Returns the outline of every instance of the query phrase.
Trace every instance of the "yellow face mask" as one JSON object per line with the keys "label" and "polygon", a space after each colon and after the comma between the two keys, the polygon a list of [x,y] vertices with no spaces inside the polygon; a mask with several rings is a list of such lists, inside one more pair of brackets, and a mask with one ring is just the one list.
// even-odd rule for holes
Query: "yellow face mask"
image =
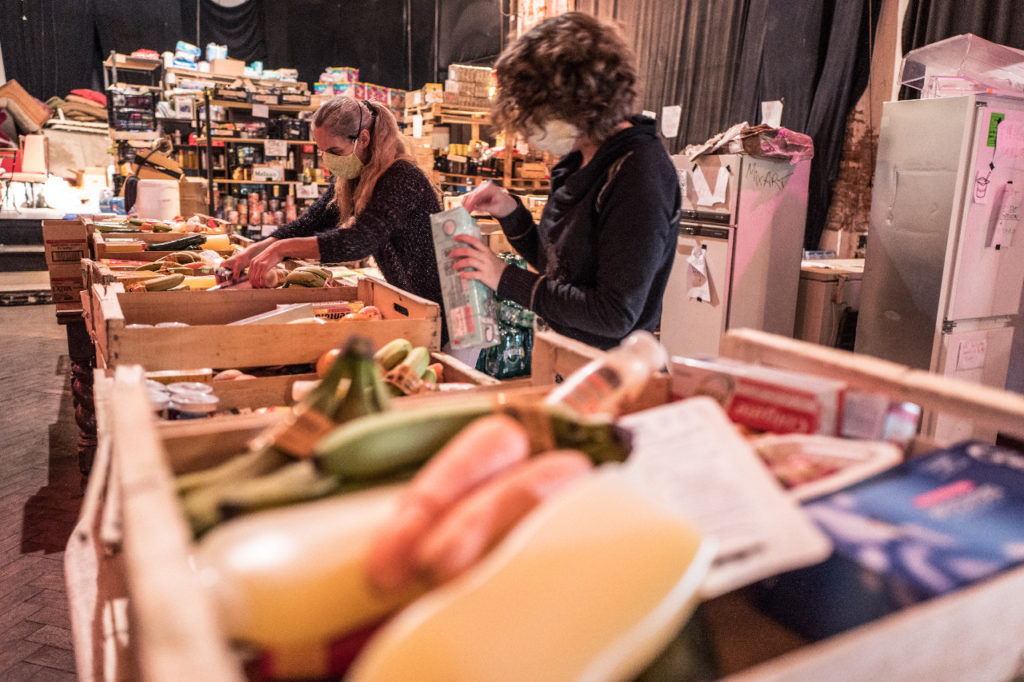
{"label": "yellow face mask", "polygon": [[336,177],[347,180],[355,179],[360,176],[363,165],[362,161],[356,156],[356,150],[358,146],[358,139],[353,148],[352,153],[344,156],[333,154],[326,152],[322,153],[322,164]]}

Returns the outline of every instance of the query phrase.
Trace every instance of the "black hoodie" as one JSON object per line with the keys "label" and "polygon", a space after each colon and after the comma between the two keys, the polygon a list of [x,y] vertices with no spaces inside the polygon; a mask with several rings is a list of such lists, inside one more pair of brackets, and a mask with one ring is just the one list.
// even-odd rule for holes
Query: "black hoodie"
{"label": "black hoodie", "polygon": [[633,116],[632,126],[608,137],[588,164],[581,169],[582,155],[579,151],[566,155],[552,171],[550,196],[537,225],[521,202],[513,213],[499,221],[511,244],[540,274],[513,267],[505,268],[496,294],[532,309],[557,332],[602,349],[614,347],[634,329],[654,330],[659,322],[663,295],[676,249],[681,201],[676,171],[656,133],[653,119]]}

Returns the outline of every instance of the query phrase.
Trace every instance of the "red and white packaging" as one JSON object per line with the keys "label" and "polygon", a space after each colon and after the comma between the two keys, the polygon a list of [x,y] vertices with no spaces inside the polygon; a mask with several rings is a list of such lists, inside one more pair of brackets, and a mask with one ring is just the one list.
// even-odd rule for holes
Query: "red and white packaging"
{"label": "red and white packaging", "polygon": [[674,398],[679,399],[700,395],[710,396],[720,403],[733,422],[756,430],[775,433],[802,433],[838,436],[841,432],[846,384],[840,381],[721,358],[696,358],[674,357],[671,363],[672,392]]}

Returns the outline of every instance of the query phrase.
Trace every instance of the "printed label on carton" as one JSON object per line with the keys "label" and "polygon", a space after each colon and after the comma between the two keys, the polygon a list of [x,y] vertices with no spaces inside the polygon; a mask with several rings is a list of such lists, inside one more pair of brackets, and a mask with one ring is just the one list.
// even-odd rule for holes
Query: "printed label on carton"
{"label": "printed label on carton", "polygon": [[479,238],[481,234],[478,225],[460,205],[455,208],[432,215],[431,220],[436,255],[451,346],[455,348],[491,347],[499,341],[496,311],[493,290],[477,280],[462,279],[454,267],[454,262],[450,255],[451,251],[463,245],[454,239],[458,235],[469,234]]}

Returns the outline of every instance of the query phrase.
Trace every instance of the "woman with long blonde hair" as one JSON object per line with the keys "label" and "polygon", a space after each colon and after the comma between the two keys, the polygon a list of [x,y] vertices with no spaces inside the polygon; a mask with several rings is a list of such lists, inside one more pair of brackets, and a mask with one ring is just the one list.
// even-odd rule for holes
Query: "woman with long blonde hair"
{"label": "woman with long blonde hair", "polygon": [[434,251],[429,215],[440,210],[438,197],[430,182],[407,153],[393,114],[382,104],[338,96],[322,104],[313,117],[313,136],[322,157],[321,164],[331,172],[334,180],[325,193],[298,219],[279,228],[268,237],[226,260],[223,265],[237,275],[247,267],[251,285],[261,287],[267,272],[287,257],[317,260],[327,263],[357,261],[372,255],[385,279],[394,286],[442,304],[441,289]]}

